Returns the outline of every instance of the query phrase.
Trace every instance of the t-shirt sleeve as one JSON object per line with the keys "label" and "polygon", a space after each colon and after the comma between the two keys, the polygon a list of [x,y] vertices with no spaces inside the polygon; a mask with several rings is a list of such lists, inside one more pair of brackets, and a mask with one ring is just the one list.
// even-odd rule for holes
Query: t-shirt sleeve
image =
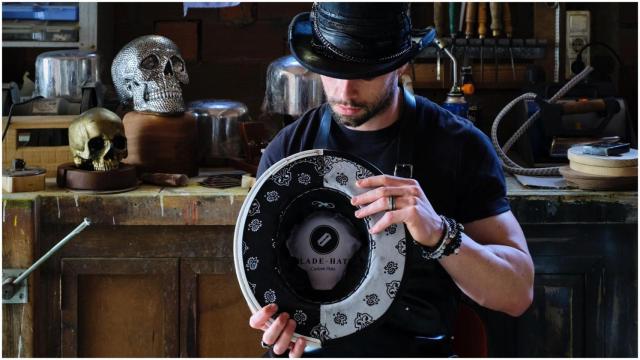
{"label": "t-shirt sleeve", "polygon": [[258,179],[270,166],[271,166],[280,160],[285,157],[285,136],[284,131],[280,131],[270,142],[261,157],[256,175]]}
{"label": "t-shirt sleeve", "polygon": [[477,129],[473,128],[468,135],[462,154],[462,165],[459,189],[460,189],[456,221],[465,223],[497,215],[510,210],[509,202],[506,196],[506,184],[503,171],[498,157],[488,137]]}

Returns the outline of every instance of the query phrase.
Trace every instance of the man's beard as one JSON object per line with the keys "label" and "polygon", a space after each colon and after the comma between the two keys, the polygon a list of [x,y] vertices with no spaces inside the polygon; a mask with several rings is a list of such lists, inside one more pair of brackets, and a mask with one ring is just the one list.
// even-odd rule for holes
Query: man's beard
{"label": "man's beard", "polygon": [[[353,102],[346,102],[329,100],[330,106],[334,119],[346,126],[356,128],[362,125],[375,116],[387,109],[393,101],[394,89],[392,86],[388,86],[387,91],[378,101],[372,104]],[[357,116],[345,116],[340,114],[333,110],[333,106],[340,105],[357,108],[360,108],[364,110],[364,114]]]}

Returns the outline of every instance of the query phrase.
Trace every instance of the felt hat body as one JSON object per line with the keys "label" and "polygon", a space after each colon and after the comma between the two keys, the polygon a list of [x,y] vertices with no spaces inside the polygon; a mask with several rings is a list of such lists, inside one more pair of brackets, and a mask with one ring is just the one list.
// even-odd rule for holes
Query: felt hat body
{"label": "felt hat body", "polygon": [[[289,28],[289,41],[291,52],[302,65],[314,72],[330,77],[344,79],[358,79],[375,77],[395,70],[415,57],[421,50],[432,42],[436,33],[431,27],[417,32],[412,29],[408,3],[368,3],[364,2],[350,3],[335,3],[321,2],[313,4],[311,12],[298,14],[292,21]],[[419,36],[414,41],[413,35]]]}

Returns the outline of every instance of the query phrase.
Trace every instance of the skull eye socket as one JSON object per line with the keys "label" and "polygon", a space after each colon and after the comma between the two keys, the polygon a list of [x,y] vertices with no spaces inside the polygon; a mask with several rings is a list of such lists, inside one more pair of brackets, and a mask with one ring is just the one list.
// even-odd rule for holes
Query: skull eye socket
{"label": "skull eye socket", "polygon": [[91,139],[90,139],[88,143],[88,146],[91,153],[93,153],[97,152],[103,148],[104,144],[104,142],[101,137],[95,137]]}
{"label": "skull eye socket", "polygon": [[152,54],[153,55],[150,55],[144,59],[142,61],[140,65],[143,69],[151,70],[159,66],[160,61],[159,60],[157,56]]}
{"label": "skull eye socket", "polygon": [[126,149],[127,141],[125,137],[124,136],[116,135],[113,139],[113,147],[117,150],[121,151]]}
{"label": "skull eye socket", "polygon": [[184,72],[185,70],[184,62],[178,57],[176,56],[172,56],[171,59],[170,58],[174,71],[179,72]]}

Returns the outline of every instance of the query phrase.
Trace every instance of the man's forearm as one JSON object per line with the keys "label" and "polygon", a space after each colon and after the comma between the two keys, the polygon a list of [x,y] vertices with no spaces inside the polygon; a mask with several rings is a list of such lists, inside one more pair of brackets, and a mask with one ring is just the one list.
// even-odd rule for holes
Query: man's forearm
{"label": "man's forearm", "polygon": [[514,316],[519,316],[528,308],[532,301],[533,267],[530,257],[527,253],[513,247],[502,245],[480,245],[468,236],[463,234],[462,245],[458,254],[445,257],[440,260],[441,264],[450,275],[460,289],[468,296],[482,306]]}

